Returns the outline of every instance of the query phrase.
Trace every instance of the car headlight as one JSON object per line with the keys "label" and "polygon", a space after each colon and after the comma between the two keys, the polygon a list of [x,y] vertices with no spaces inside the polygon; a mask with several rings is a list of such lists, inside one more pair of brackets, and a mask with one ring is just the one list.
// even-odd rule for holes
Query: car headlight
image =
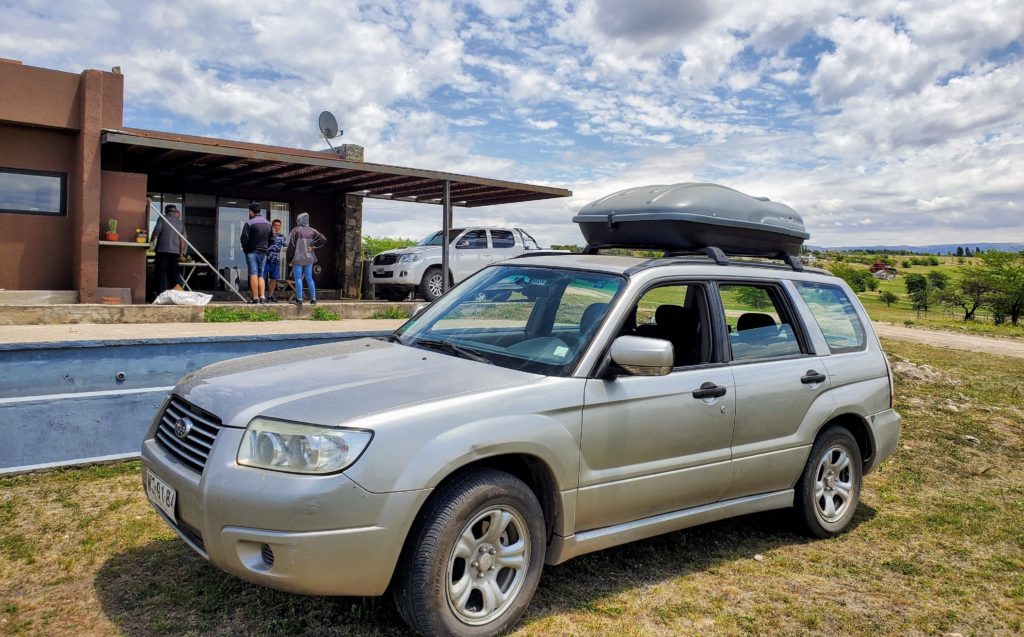
{"label": "car headlight", "polygon": [[242,438],[237,456],[237,464],[284,472],[318,474],[323,474],[341,471],[354,463],[368,445],[373,435],[371,431],[309,425],[258,417],[250,422]]}
{"label": "car headlight", "polygon": [[413,262],[418,261],[421,257],[421,253],[408,253],[400,256],[398,260],[399,263],[406,262]]}

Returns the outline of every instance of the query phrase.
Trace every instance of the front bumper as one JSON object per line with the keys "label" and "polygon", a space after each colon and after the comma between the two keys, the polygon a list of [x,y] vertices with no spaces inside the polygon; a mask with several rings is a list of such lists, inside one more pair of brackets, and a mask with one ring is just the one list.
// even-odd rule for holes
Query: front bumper
{"label": "front bumper", "polygon": [[372,266],[370,272],[370,280],[374,285],[381,286],[414,286],[419,285],[422,275],[423,268],[417,263],[398,263],[393,265],[381,266]]}
{"label": "front bumper", "polygon": [[150,436],[143,443],[142,464],[177,491],[174,522],[161,512],[161,516],[189,545],[221,569],[247,581],[285,591],[315,595],[371,596],[383,594],[389,583],[410,526],[430,490],[378,494],[366,491],[343,474],[324,476],[296,475],[238,466],[234,460],[243,430],[222,428],[201,475],[172,457]]}
{"label": "front bumper", "polygon": [[895,451],[901,430],[902,424],[902,417],[892,409],[889,409],[872,415],[866,418],[872,439],[874,452],[870,463],[865,469],[865,474],[876,468]]}

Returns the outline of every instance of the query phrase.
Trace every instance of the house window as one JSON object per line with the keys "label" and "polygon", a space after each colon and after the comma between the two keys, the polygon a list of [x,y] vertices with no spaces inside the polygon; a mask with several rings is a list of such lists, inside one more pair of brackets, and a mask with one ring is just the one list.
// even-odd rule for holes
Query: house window
{"label": "house window", "polygon": [[42,215],[67,216],[67,175],[63,173],[24,170],[8,168],[0,168],[0,213],[38,214]]}

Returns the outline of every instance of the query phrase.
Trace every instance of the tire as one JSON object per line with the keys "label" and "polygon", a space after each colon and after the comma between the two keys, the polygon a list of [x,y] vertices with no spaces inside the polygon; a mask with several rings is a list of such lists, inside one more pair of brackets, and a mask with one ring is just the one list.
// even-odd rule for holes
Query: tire
{"label": "tire", "polygon": [[444,290],[443,283],[443,279],[440,267],[432,266],[426,270],[418,287],[419,294],[427,301],[432,302],[442,295]]}
{"label": "tire", "polygon": [[795,506],[797,518],[805,532],[814,537],[823,538],[834,537],[845,530],[853,519],[859,502],[863,473],[861,453],[855,439],[845,427],[831,426],[821,432],[813,445],[803,472],[797,483],[795,491]]}
{"label": "tire", "polygon": [[[545,522],[539,502],[527,485],[512,475],[492,469],[481,469],[462,474],[440,488],[426,504],[408,538],[396,571],[392,592],[399,613],[416,633],[429,637],[452,635],[458,637],[480,637],[500,634],[514,625],[526,610],[539,582],[546,550]],[[496,521],[497,534],[488,530]]]}

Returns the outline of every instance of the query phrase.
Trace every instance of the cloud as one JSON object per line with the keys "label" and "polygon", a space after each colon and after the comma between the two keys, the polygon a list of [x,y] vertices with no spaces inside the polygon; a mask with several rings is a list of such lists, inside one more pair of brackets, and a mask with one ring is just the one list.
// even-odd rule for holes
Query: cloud
{"label": "cloud", "polygon": [[[701,1],[649,0],[449,0],[348,2],[268,0],[139,1],[131,6],[99,0],[23,1],[5,4],[0,30],[0,56],[67,71],[122,66],[126,84],[126,124],[308,148],[322,148],[314,121],[321,109],[335,112],[348,142],[364,145],[369,160],[571,188],[573,198],[457,211],[456,219],[522,224],[543,242],[576,243],[581,236],[568,220],[580,205],[612,191],[641,184],[712,180],[789,203],[803,214],[816,244],[862,243],[896,235],[905,243],[981,241],[994,236],[1024,241],[1017,216],[1024,205],[1024,3],[1011,0],[922,0],[918,2],[819,0]],[[437,207],[367,201],[366,232],[422,236],[439,226]]]}

